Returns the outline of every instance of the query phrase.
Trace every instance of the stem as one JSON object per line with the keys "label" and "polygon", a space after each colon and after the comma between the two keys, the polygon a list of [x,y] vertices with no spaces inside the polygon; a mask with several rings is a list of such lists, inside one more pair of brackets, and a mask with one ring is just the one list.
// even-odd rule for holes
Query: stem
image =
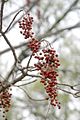
{"label": "stem", "polygon": [[15,61],[16,63],[18,61],[17,58],[15,51],[13,47],[9,41],[6,36],[2,31],[1,33],[4,38],[6,42],[9,46],[13,54]]}
{"label": "stem", "polygon": [[2,30],[3,18],[3,12],[5,0],[1,0],[1,4],[0,15],[0,32]]}
{"label": "stem", "polygon": [[18,11],[14,17],[11,22],[7,28],[4,33],[6,33],[9,29],[14,21],[18,14],[24,10],[19,10],[21,11]]}

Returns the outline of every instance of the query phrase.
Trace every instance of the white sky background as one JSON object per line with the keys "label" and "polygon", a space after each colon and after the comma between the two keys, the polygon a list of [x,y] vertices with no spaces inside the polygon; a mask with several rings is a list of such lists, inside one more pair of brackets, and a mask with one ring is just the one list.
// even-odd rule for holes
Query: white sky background
{"label": "white sky background", "polygon": [[[7,36],[13,46],[20,44],[21,42],[27,42],[23,39],[23,36],[21,34],[19,34],[20,29],[18,28],[18,22],[17,25],[8,33]],[[2,72],[5,70],[4,75],[7,69],[8,70],[12,64],[13,64],[14,58],[12,54],[12,52],[9,52],[9,53],[5,54],[0,57],[0,60],[2,64],[1,69],[2,69]],[[66,20],[67,24],[65,25],[65,23],[64,22],[61,22],[61,26],[64,27],[64,24],[65,26],[67,25],[68,26],[69,25],[70,26],[70,25],[74,25],[74,23],[76,24],[80,20],[79,18],[79,16],[77,16],[77,14],[73,12],[70,12],[70,14],[68,15],[68,17],[66,18],[67,20]],[[9,7],[11,7],[11,9],[9,8],[9,9],[8,8],[5,8],[5,11],[7,11],[7,12],[5,12],[7,16],[8,13],[11,13],[11,11],[13,11],[16,10],[16,8],[17,8],[19,7],[22,6],[23,3],[24,3],[23,1],[26,1],[24,0],[22,1],[22,0],[14,0],[15,2],[14,5]],[[79,104],[79,100],[78,99],[72,98],[73,99],[73,103],[71,102],[71,103],[69,103],[69,106],[71,109],[75,109],[75,108],[80,110],[80,104]],[[7,48],[8,48],[8,45],[6,43],[4,39],[0,38],[1,40],[0,40],[0,51],[1,51]],[[80,30],[75,29],[75,30],[72,30],[72,34],[79,39],[80,39]],[[59,41],[58,42],[56,42],[53,45],[55,49],[58,50],[58,47],[59,47],[60,43],[63,42],[60,40],[60,42]],[[53,18],[51,17],[50,18],[49,21],[50,23],[53,23]],[[7,26],[6,25],[8,25],[8,24],[6,24],[6,22],[4,22],[4,30]],[[77,47],[80,47],[80,44],[77,44]],[[29,118],[29,119],[27,118],[27,120],[30,120],[31,119],[32,120],[32,118]],[[25,110],[24,114],[23,115],[25,116],[25,112],[27,114]],[[17,55],[18,55],[19,51],[17,51]],[[6,70],[5,70],[5,65],[6,65]],[[25,62],[22,64],[25,65]],[[23,14],[23,12],[19,14]],[[11,18],[8,23],[10,22]],[[34,18],[34,21],[35,21],[35,18]],[[15,92],[13,92],[15,94]],[[13,19],[13,16],[12,16]],[[16,3],[16,4],[15,3]],[[18,17],[18,16],[17,17]],[[69,34],[68,34],[69,35]],[[4,67],[3,66],[4,66]],[[1,72],[1,71],[0,71]],[[73,119],[74,119],[74,118]]]}

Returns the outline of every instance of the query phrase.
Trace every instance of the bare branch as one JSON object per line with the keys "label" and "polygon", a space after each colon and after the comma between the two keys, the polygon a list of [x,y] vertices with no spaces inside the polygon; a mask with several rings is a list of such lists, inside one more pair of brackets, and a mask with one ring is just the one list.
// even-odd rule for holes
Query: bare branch
{"label": "bare branch", "polygon": [[39,39],[44,39],[42,38],[50,37],[54,35],[57,35],[65,31],[69,31],[77,28],[80,28],[80,22],[78,22],[78,23],[72,26],[67,27],[63,28],[60,29],[54,32],[51,32],[45,33],[42,35],[38,36]]}
{"label": "bare branch", "polygon": [[33,55],[33,52],[30,56],[29,60],[28,61],[26,69],[28,70],[29,65]]}
{"label": "bare branch", "polygon": [[16,13],[21,10],[24,10],[26,6],[26,4],[17,9],[7,15],[3,17],[3,21],[4,20],[8,18],[12,15]]}
{"label": "bare branch", "polygon": [[[18,49],[22,47],[25,47],[27,43],[22,43],[19,45],[13,46],[14,49]],[[2,55],[10,51],[12,49],[8,48],[2,51],[0,51],[0,55]]]}
{"label": "bare branch", "polygon": [[[38,0],[34,1],[27,11],[25,11],[25,15],[26,14],[37,4]],[[16,20],[10,28],[9,30],[13,28],[16,24],[23,16],[23,15],[17,20]]]}
{"label": "bare branch", "polygon": [[51,31],[52,29],[56,27],[56,25],[58,25],[61,21],[62,20],[63,20],[66,15],[71,11],[72,7],[73,7],[77,4],[79,0],[75,0],[64,13],[61,17],[57,19],[57,21],[53,24],[51,28],[49,29],[48,30],[46,33]]}
{"label": "bare branch", "polygon": [[22,74],[17,78],[16,78],[11,82],[7,84],[6,85],[4,88],[0,88],[0,92],[1,92],[12,85],[13,85],[18,82],[21,81],[22,81],[22,79],[26,76],[32,77],[43,78],[41,76],[35,75],[27,74],[27,72],[24,72],[24,74]]}
{"label": "bare branch", "polygon": [[21,87],[15,86],[16,87],[17,87],[22,90],[23,90],[23,91],[27,96],[30,100],[35,101],[43,101],[48,100],[48,96],[47,98],[39,99],[35,99],[30,96],[26,90]]}
{"label": "bare branch", "polygon": [[2,31],[1,33],[6,42],[9,46],[13,54],[15,61],[15,62],[19,62],[18,61],[15,51],[13,47],[6,36]]}
{"label": "bare branch", "polygon": [[2,30],[2,26],[3,22],[2,24],[3,20],[3,12],[5,0],[1,0],[1,4],[0,8],[1,6],[0,11],[0,32]]}
{"label": "bare branch", "polygon": [[19,10],[21,11],[18,11],[14,17],[11,22],[7,28],[4,32],[4,33],[8,33],[7,32],[10,28],[18,14],[24,10]]}
{"label": "bare branch", "polygon": [[18,87],[28,85],[33,83],[37,81],[38,80],[34,80],[34,81],[29,82],[19,85],[15,85]]}

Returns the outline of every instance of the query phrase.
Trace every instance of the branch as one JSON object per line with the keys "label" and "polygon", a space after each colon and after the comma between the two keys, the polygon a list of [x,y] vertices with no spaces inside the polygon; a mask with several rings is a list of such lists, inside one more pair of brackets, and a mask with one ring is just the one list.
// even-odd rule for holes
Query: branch
{"label": "branch", "polygon": [[10,77],[14,71],[16,64],[15,62],[14,64],[10,70],[9,73],[8,72],[6,76],[5,79],[6,77],[5,81],[8,81]]}
{"label": "branch", "polygon": [[18,82],[21,81],[22,81],[23,78],[27,76],[32,77],[43,78],[41,76],[35,75],[27,74],[27,72],[24,72],[24,74],[22,74],[17,78],[16,78],[11,82],[7,84],[6,84],[4,88],[0,88],[0,92],[1,92],[12,85],[13,85]]}
{"label": "branch", "polygon": [[16,86],[14,87],[17,87],[22,90],[23,90],[23,91],[27,96],[30,100],[35,101],[43,101],[48,100],[48,96],[47,98],[39,99],[35,99],[30,96],[26,90],[20,87]]}
{"label": "branch", "polygon": [[0,93],[11,86],[12,85],[13,85],[18,82],[22,80],[26,75],[25,73],[25,75],[21,74],[18,78],[15,79],[11,82],[6,84],[4,88],[0,88]]}
{"label": "branch", "polygon": [[[72,9],[78,2],[80,0],[75,0],[63,14],[62,16],[57,19],[55,23],[50,27],[52,28],[50,28],[43,34],[39,36],[38,35],[39,40],[43,38],[44,38],[54,35],[59,34],[59,33],[64,31],[65,30],[70,30],[76,28],[76,26],[73,26],[66,28],[61,29],[55,32],[51,32],[53,29],[54,28],[62,21],[65,17]],[[78,27],[78,26],[77,25],[77,27]]]}
{"label": "branch", "polygon": [[[27,8],[25,7],[29,7],[30,10],[30,7],[25,4],[24,5],[18,8],[7,15],[3,17],[4,20],[8,18],[12,15],[19,11],[19,10],[23,10]],[[34,3],[35,2],[39,1],[37,0],[33,2],[30,3],[33,4],[29,6],[32,6]]]}
{"label": "branch", "polygon": [[[13,48],[16,49],[20,49],[18,48],[24,47],[28,44],[26,43],[22,43],[22,44],[14,46]],[[8,48],[2,51],[0,51],[0,55],[6,54],[5,53],[10,51],[12,49]]]}
{"label": "branch", "polygon": [[47,37],[51,37],[49,36],[60,34],[61,32],[68,31],[78,28],[80,28],[80,22],[78,22],[78,23],[72,26],[68,27],[62,28],[54,32],[51,32],[45,33],[42,35],[38,36],[39,40]]}
{"label": "branch", "polygon": [[4,33],[6,33],[9,29],[13,23],[18,14],[24,10],[19,10],[14,17],[7,28]]}
{"label": "branch", "polygon": [[[74,88],[80,85],[80,84],[72,85],[67,84],[63,83],[62,84],[58,83],[57,82],[58,87],[57,85],[57,89],[67,93],[70,94],[71,94],[76,98],[80,97],[80,95],[77,94],[80,94],[80,89],[78,89]],[[62,86],[71,88],[74,92],[74,93],[69,90],[63,89],[58,86]]]}
{"label": "branch", "polygon": [[26,69],[28,70],[29,65],[31,60],[33,56],[33,52],[30,56],[29,60],[28,61]]}
{"label": "branch", "polygon": [[59,69],[59,71],[62,71],[64,73],[68,72],[72,73],[76,73],[80,74],[80,72],[79,71],[75,71],[68,69]]}
{"label": "branch", "polygon": [[0,32],[2,30],[2,26],[3,18],[3,12],[5,0],[1,0],[1,4],[0,15]]}
{"label": "branch", "polygon": [[29,82],[19,85],[15,85],[18,87],[28,85],[33,83],[37,81],[38,80],[34,80],[34,81]]}
{"label": "branch", "polygon": [[74,96],[75,95],[71,92],[60,88],[57,89],[67,93],[68,94],[70,94]]}
{"label": "branch", "polygon": [[[73,86],[68,84],[62,83],[63,84],[57,83],[58,87],[57,85],[57,89],[67,93],[70,94],[72,94],[75,98],[80,97],[80,95],[78,95],[80,92],[80,90],[79,90],[74,87],[76,87],[80,84],[73,85]],[[20,81],[22,81],[22,79],[26,76],[34,77],[41,78],[43,78],[41,76],[28,74],[25,72],[23,73],[25,74],[21,74],[18,78],[15,79],[11,82],[5,85],[4,88],[0,88],[0,92],[4,91],[4,90],[12,85],[12,86],[16,85],[14,84]],[[59,87],[60,86],[69,87],[73,90],[74,90],[75,93],[71,92],[70,90],[66,90]],[[20,86],[15,86],[18,87]],[[35,82],[35,81],[34,80],[34,82]],[[32,82],[31,81],[31,83],[32,83]]]}
{"label": "branch", "polygon": [[25,5],[24,5],[19,8],[15,10],[7,15],[3,17],[3,21],[4,20],[8,18],[12,15],[19,11],[20,10],[25,10],[23,9],[27,6]]}
{"label": "branch", "polygon": [[49,30],[45,33],[52,31],[51,30],[57,26],[55,25],[58,25],[61,21],[62,20],[63,20],[66,15],[71,11],[72,7],[73,7],[77,4],[79,0],[75,0],[64,13],[61,17],[59,17],[55,23],[54,23],[50,29],[47,29]]}
{"label": "branch", "polygon": [[6,36],[2,31],[1,33],[6,42],[9,46],[13,54],[15,61],[15,62],[19,62],[18,61],[15,51],[13,47]]}
{"label": "branch", "polygon": [[[34,1],[30,7],[25,13],[26,14],[35,6],[38,1],[39,0],[35,0],[37,1]],[[14,22],[12,26],[9,30],[13,28],[16,24],[24,15],[22,15],[19,19]],[[6,34],[6,31],[5,32]]]}

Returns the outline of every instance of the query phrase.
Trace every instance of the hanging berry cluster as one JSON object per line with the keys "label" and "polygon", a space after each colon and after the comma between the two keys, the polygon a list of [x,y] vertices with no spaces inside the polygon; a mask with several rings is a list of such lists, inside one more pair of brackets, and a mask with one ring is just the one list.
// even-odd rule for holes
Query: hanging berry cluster
{"label": "hanging berry cluster", "polygon": [[40,47],[40,43],[41,44],[33,35],[35,34],[32,32],[32,29],[33,17],[30,16],[30,14],[26,15],[28,16],[22,17],[24,18],[20,21],[19,22],[19,28],[23,29],[19,32],[25,37],[23,38],[28,39],[29,38],[28,46],[31,50],[32,51],[35,53],[38,52],[38,51]]}
{"label": "hanging berry cluster", "polygon": [[60,66],[58,58],[58,56],[53,48],[48,49],[50,48],[47,49],[43,49],[41,53],[38,55],[34,57],[37,59],[38,59],[38,63],[36,64],[34,64],[34,65],[39,72],[40,70],[40,76],[41,74],[42,78],[40,82],[43,84],[47,94],[48,94],[49,97],[51,102],[51,105],[56,106],[57,104],[58,108],[60,108],[60,104],[57,99],[58,94],[57,93],[57,86],[56,88],[57,82],[57,77],[58,75],[57,70],[58,66]]}
{"label": "hanging berry cluster", "polygon": [[43,84],[47,94],[48,94],[50,101],[51,105],[56,106],[58,106],[59,110],[60,108],[60,104],[57,99],[58,94],[57,91],[57,75],[58,77],[57,69],[60,65],[59,62],[58,55],[57,55],[55,50],[54,49],[50,47],[50,48],[43,49],[42,52],[39,53],[39,50],[41,43],[38,39],[37,41],[33,35],[34,33],[32,31],[32,27],[33,19],[28,13],[28,16],[23,18],[23,20],[19,21],[19,27],[23,30],[19,32],[24,35],[26,40],[27,38],[29,41],[28,46],[34,54],[33,53],[34,58],[38,60],[39,61],[35,64],[34,65],[35,68],[39,71],[42,78],[40,82]]}
{"label": "hanging berry cluster", "polygon": [[30,38],[32,38],[33,34],[32,29],[33,17],[30,16],[30,14],[26,15],[28,16],[22,17],[24,18],[20,21],[19,22],[19,28],[23,29],[22,30],[22,31],[19,32],[25,36],[25,39]]}
{"label": "hanging berry cluster", "polygon": [[11,98],[12,94],[10,92],[11,88],[8,88],[4,90],[5,85],[4,82],[0,81],[0,85],[3,89],[3,90],[0,94],[0,112],[3,112],[3,116],[1,116],[5,119],[3,120],[7,120],[6,115],[6,114],[9,110],[11,106]]}

